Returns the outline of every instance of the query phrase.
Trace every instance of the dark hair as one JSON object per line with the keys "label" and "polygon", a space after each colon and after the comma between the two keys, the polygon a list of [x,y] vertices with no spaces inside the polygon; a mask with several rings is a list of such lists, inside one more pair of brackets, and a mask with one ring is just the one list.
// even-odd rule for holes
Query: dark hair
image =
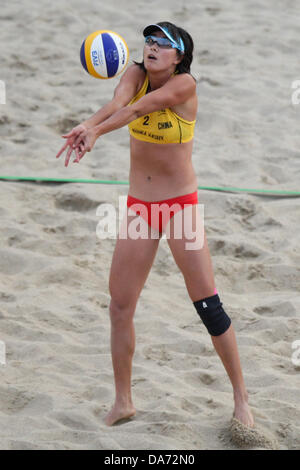
{"label": "dark hair", "polygon": [[[189,33],[182,28],[177,26],[172,23],[164,21],[164,22],[155,23],[158,25],[167,28],[171,35],[177,40],[181,37],[183,41],[185,50],[184,55],[182,60],[176,67],[175,71],[179,74],[186,73],[191,74],[190,69],[193,58],[193,54],[194,44],[193,40]],[[140,66],[146,73],[146,69],[144,65],[144,61],[140,62],[133,61],[136,65]],[[182,57],[178,49],[176,49],[178,57]]]}

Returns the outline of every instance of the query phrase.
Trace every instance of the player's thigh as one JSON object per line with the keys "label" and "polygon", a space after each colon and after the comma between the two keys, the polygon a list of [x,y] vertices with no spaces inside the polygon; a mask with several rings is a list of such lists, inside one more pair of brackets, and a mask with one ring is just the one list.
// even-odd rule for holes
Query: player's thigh
{"label": "player's thigh", "polygon": [[[156,255],[159,243],[159,238],[154,239],[150,237],[151,232],[145,221],[141,221],[142,226],[142,230],[147,230],[148,237],[142,238],[132,238],[130,231],[130,223],[134,220],[136,220],[136,216],[131,216],[126,213],[122,225],[116,244],[112,260],[109,283],[109,288],[112,299],[120,308],[125,307],[134,307],[146,280]],[[124,232],[124,225],[126,222],[126,227]]]}
{"label": "player's thigh", "polygon": [[[175,215],[170,228],[170,232],[167,240],[175,261],[177,265],[183,274],[188,292],[192,301],[195,301],[213,295],[215,290],[213,267],[205,231],[203,216],[197,205],[192,206],[192,208],[184,209],[181,222],[179,213]],[[180,233],[180,223],[182,228]]]}

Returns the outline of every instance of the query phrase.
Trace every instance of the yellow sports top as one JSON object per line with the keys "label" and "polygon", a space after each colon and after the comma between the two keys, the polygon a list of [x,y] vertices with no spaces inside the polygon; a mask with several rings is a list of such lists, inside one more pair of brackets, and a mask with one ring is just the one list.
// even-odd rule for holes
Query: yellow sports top
{"label": "yellow sports top", "polygon": [[[194,133],[195,121],[188,121],[179,116],[168,108],[150,113],[139,118],[128,124],[130,134],[137,139],[147,142],[162,144],[175,143],[184,143],[190,141],[193,137]],[[147,74],[142,87],[136,95],[130,102],[130,106],[144,96],[147,92],[149,84],[149,79]]]}

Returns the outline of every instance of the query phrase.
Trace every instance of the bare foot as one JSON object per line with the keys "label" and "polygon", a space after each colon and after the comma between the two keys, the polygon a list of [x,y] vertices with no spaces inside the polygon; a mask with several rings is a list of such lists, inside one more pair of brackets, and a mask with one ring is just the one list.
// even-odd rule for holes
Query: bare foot
{"label": "bare foot", "polygon": [[[246,404],[243,411],[240,411],[237,418],[234,414],[230,424],[230,433],[232,442],[240,448],[262,449],[279,450],[279,444],[274,434],[260,425],[255,425],[251,411],[247,410]],[[242,405],[240,408],[242,410]]]}
{"label": "bare foot", "polygon": [[233,417],[245,425],[252,428],[254,427],[254,419],[249,405],[247,401],[242,401],[236,400],[235,403],[235,407],[233,415]]}
{"label": "bare foot", "polygon": [[135,415],[136,411],[136,410],[133,405],[127,405],[127,406],[115,404],[111,410],[107,415],[105,419],[105,423],[107,426],[111,426],[117,422],[118,421],[129,418]]}

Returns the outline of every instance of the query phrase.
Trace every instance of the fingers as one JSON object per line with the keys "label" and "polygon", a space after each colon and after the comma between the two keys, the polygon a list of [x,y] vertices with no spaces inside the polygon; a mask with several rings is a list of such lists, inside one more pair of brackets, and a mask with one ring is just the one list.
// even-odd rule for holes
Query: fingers
{"label": "fingers", "polygon": [[80,157],[78,146],[77,148],[76,146],[75,151],[76,156],[75,160],[72,161],[75,163],[79,163]]}
{"label": "fingers", "polygon": [[68,142],[61,148],[61,150],[57,153],[56,158],[59,158],[60,156],[65,150],[68,146],[69,145]]}
{"label": "fingers", "polygon": [[68,134],[64,136],[69,138],[68,139],[65,145],[61,148],[59,152],[57,153],[56,158],[59,158],[64,151],[69,147],[69,148],[66,155],[65,162],[65,166],[66,168],[69,164],[73,150],[75,152],[76,158],[72,161],[78,163],[83,157],[87,151],[91,151],[89,147],[88,149],[84,141],[80,136],[81,135],[77,136],[75,143],[74,141],[74,137],[73,135],[73,139],[71,135],[73,131]]}
{"label": "fingers", "polygon": [[70,147],[67,153],[65,161],[65,167],[67,167],[69,163],[71,155],[73,151],[72,147]]}
{"label": "fingers", "polygon": [[75,139],[73,144],[73,148],[77,147],[84,138],[85,137],[85,133],[83,132],[81,132]]}
{"label": "fingers", "polygon": [[73,136],[74,134],[74,130],[71,131],[67,134],[62,135],[63,138],[67,138]]}
{"label": "fingers", "polygon": [[74,140],[73,147],[74,148],[78,147],[82,139],[82,138],[83,137],[79,136]]}
{"label": "fingers", "polygon": [[85,154],[86,152],[86,150],[85,150],[80,154],[80,158],[79,159],[81,160]]}
{"label": "fingers", "polygon": [[83,157],[85,154],[87,150],[86,150],[84,145],[82,142],[74,149],[76,156],[76,158],[72,161],[75,163],[79,163],[79,162]]}
{"label": "fingers", "polygon": [[81,146],[79,157],[79,160],[81,160],[87,151],[85,148],[85,147],[82,143]]}
{"label": "fingers", "polygon": [[82,142],[80,145],[79,160],[81,160],[85,154],[87,150],[86,149],[84,144]]}
{"label": "fingers", "polygon": [[86,152],[87,151],[84,145],[80,146],[82,147],[80,157],[80,159],[82,159]]}

